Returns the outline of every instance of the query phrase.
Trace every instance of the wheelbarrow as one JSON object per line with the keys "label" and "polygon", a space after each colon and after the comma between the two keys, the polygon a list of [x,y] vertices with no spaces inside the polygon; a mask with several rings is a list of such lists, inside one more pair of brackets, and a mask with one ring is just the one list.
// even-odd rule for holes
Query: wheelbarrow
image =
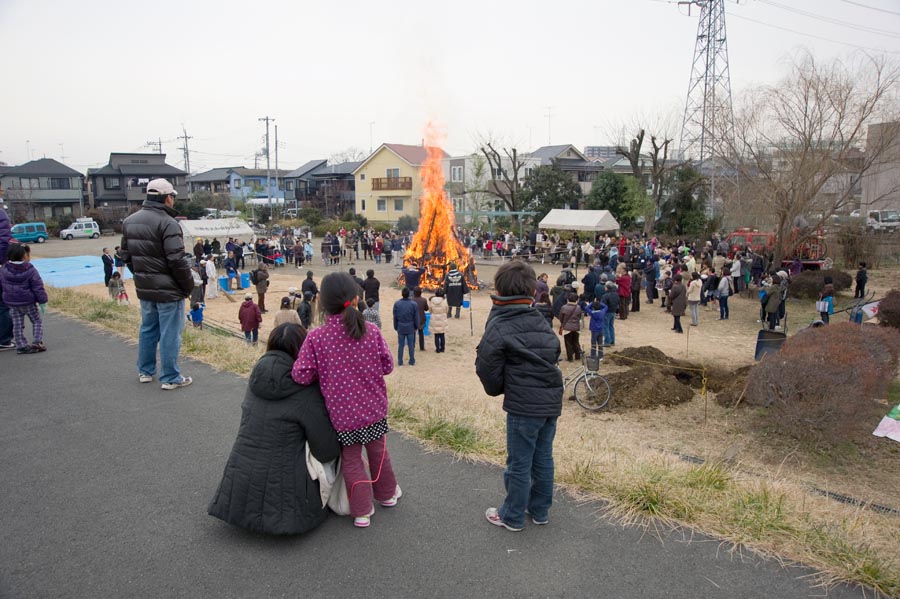
{"label": "wheelbarrow", "polygon": [[787,314],[783,321],[783,331],[777,331],[769,330],[764,328],[758,332],[757,340],[754,359],[759,362],[766,354],[777,352],[782,346],[787,336]]}

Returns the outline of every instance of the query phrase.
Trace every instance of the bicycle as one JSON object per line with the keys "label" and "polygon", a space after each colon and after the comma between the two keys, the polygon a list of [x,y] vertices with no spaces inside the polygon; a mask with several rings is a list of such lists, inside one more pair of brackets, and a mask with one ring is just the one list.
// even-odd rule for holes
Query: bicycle
{"label": "bicycle", "polygon": [[611,397],[611,387],[607,379],[598,373],[602,357],[590,357],[582,351],[582,364],[573,372],[564,378],[564,389],[568,387],[574,383],[573,390],[575,401],[584,409],[591,411],[601,410],[607,406]]}

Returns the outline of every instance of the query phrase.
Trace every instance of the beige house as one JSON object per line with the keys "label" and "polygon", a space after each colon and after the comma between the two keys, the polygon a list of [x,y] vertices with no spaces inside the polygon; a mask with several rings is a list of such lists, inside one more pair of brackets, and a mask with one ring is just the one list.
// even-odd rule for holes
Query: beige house
{"label": "beige house", "polygon": [[[356,213],[365,217],[371,222],[396,223],[400,217],[407,215],[415,218],[419,217],[419,200],[422,194],[422,184],[420,176],[420,168],[427,158],[427,149],[423,146],[396,144],[382,144],[354,170],[356,193]],[[443,158],[450,156],[441,150]]]}

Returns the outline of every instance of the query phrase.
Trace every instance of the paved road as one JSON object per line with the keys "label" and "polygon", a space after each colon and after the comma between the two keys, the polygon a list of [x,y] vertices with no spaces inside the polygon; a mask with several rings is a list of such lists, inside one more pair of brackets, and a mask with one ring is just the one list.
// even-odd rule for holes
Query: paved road
{"label": "paved road", "polygon": [[[450,455],[424,452],[417,443],[393,433],[390,438],[396,470],[405,493],[398,508],[377,511],[370,529],[356,530],[347,518],[333,517],[306,537],[270,538],[238,530],[206,515],[206,504],[216,486],[237,428],[245,381],[188,360],[185,371],[196,379],[193,386],[173,393],[135,381],[135,347],[55,314],[47,317],[47,353],[28,356],[0,352],[0,597],[453,597],[543,597],[790,598],[822,595],[801,578],[810,572],[748,557],[734,557],[717,541],[691,534],[671,534],[662,542],[635,529],[623,529],[597,518],[597,504],[578,504],[558,491],[549,526],[530,526],[516,534],[488,525],[482,512],[501,498],[501,469],[455,461]],[[830,591],[831,598],[863,597],[861,591],[843,587]]]}

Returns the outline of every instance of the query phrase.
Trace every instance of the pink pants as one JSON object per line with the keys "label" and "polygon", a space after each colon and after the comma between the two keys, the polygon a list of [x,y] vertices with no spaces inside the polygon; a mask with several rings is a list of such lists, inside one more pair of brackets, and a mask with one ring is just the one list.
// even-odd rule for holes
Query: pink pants
{"label": "pink pants", "polygon": [[[366,472],[361,455],[362,443],[343,447],[341,456],[343,476],[348,490],[350,504],[351,516],[358,517],[370,515],[373,510],[373,490],[375,499],[379,501],[384,501],[392,498],[397,487],[397,483],[386,446],[386,436],[365,445],[371,476]],[[358,481],[366,481],[373,480],[377,477],[376,483],[362,482],[354,485]],[[379,465],[381,470],[379,475]]]}

